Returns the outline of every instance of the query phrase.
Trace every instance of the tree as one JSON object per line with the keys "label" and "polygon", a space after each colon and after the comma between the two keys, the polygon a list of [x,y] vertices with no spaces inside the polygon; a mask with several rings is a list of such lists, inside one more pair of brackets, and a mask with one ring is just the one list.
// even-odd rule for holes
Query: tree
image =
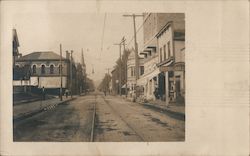
{"label": "tree", "polygon": [[105,74],[105,75],[100,84],[98,87],[98,90],[105,92],[110,92],[109,85],[110,87],[111,80],[111,76],[109,74]]}
{"label": "tree", "polygon": [[[118,94],[119,94],[119,87],[121,87],[126,84],[127,76],[127,63],[128,55],[130,54],[131,50],[127,49],[125,49],[122,55],[121,59],[117,59],[116,64],[114,67],[114,70],[112,72],[112,76],[110,80],[112,79],[112,87],[113,93]],[[117,80],[119,80],[120,79],[120,75],[121,77],[121,86],[118,85]],[[100,88],[102,87],[100,86],[99,86]],[[120,74],[121,72],[121,75]]]}

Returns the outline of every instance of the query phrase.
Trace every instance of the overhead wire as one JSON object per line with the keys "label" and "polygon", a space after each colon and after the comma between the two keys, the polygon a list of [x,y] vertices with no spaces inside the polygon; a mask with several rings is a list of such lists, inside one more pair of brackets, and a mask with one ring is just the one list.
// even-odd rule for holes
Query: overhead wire
{"label": "overhead wire", "polygon": [[103,51],[103,47],[104,35],[106,22],[106,18],[107,14],[105,12],[104,19],[103,28],[102,32],[101,45],[101,53]]}
{"label": "overhead wire", "polygon": [[[145,22],[144,20],[143,22],[136,31],[136,34],[140,31],[143,26]],[[127,44],[128,47],[134,39],[135,36],[133,35]],[[109,49],[111,47],[109,46],[107,49]]]}

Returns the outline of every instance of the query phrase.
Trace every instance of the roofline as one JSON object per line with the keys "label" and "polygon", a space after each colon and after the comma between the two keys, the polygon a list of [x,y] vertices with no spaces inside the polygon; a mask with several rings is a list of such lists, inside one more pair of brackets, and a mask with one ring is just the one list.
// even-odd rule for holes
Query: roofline
{"label": "roofline", "polygon": [[145,16],[145,20],[144,18],[143,23],[145,22],[152,13],[144,13],[148,15]]}
{"label": "roofline", "polygon": [[173,21],[168,21],[170,22],[167,22],[155,36],[158,38],[167,28],[173,24]]}
{"label": "roofline", "polygon": [[[29,61],[49,61],[47,60],[52,61],[60,61],[60,59],[17,59],[16,62],[20,62]],[[62,61],[70,61],[70,59],[63,58]]]}

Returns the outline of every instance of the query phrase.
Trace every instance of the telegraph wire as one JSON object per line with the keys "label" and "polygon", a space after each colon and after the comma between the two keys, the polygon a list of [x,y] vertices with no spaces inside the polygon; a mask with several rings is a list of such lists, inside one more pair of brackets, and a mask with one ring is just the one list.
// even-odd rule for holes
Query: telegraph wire
{"label": "telegraph wire", "polygon": [[[103,28],[102,32],[101,45],[101,53],[103,51],[103,47],[104,35],[105,30],[106,20],[107,13],[105,13],[104,18]],[[101,54],[100,55],[101,57]]]}

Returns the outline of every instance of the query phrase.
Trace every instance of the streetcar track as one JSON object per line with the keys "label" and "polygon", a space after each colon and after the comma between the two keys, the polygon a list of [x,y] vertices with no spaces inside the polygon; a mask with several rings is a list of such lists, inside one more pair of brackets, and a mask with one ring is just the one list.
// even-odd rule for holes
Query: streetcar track
{"label": "streetcar track", "polygon": [[95,93],[95,100],[93,108],[93,115],[92,120],[91,133],[90,142],[94,142],[94,137],[95,125],[96,111],[96,102],[97,96]]}
{"label": "streetcar track", "polygon": [[116,115],[130,128],[141,140],[142,141],[144,141],[145,143],[146,139],[141,136],[129,123],[128,125],[128,122],[115,110],[103,96],[100,97],[102,97],[104,101]]}

